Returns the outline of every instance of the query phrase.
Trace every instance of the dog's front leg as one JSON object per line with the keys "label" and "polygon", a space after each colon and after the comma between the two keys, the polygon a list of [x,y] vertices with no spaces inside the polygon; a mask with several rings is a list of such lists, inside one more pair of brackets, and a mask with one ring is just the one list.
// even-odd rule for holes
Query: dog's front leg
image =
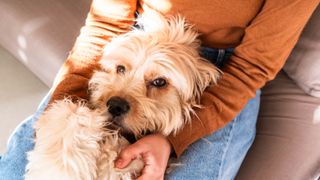
{"label": "dog's front leg", "polygon": [[55,103],[40,117],[40,118],[35,125],[36,135],[35,146],[34,150],[28,153],[29,164],[27,166],[27,171],[25,177],[27,180],[44,179],[49,179],[88,180],[97,178],[97,171],[96,162],[101,153],[100,150],[100,143],[103,137],[103,129],[105,118],[97,111],[91,110],[82,103],[73,104],[70,100],[66,99]]}

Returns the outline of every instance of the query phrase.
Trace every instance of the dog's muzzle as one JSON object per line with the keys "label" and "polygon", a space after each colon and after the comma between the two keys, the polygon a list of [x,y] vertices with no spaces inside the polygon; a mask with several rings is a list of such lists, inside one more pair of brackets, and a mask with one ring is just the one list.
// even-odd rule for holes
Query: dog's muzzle
{"label": "dog's muzzle", "polygon": [[130,107],[129,102],[122,98],[117,96],[113,96],[108,100],[106,104],[108,108],[108,112],[113,116],[113,118],[119,117],[125,114],[130,110]]}
{"label": "dog's muzzle", "polygon": [[126,100],[122,98],[117,96],[113,96],[108,100],[106,104],[108,109],[108,111],[112,116],[112,128],[118,129],[120,134],[125,138],[131,143],[134,143],[136,140],[134,134],[126,130],[122,127],[122,124],[123,116],[129,112],[130,108],[129,102]]}

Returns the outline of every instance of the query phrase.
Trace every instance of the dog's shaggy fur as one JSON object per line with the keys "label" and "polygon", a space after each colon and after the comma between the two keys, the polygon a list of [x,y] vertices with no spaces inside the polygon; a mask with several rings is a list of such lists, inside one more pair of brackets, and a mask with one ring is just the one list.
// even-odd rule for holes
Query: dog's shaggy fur
{"label": "dog's shaggy fur", "polygon": [[[67,98],[52,104],[35,124],[36,135],[35,148],[28,155],[29,164],[27,166],[26,179],[66,179],[70,180],[91,179],[130,179],[133,174],[140,172],[143,167],[143,162],[139,159],[134,160],[127,168],[121,170],[114,168],[114,162],[120,149],[127,146],[128,142],[121,134],[132,134],[138,139],[147,133],[158,132],[166,135],[177,132],[183,125],[191,120],[192,108],[199,105],[200,96],[207,86],[216,82],[219,72],[213,65],[200,57],[198,52],[199,44],[197,38],[198,34],[181,16],[173,17],[167,19],[157,14],[149,13],[140,18],[138,22],[141,27],[114,39],[107,46],[100,62],[101,67],[99,71],[95,72],[89,83],[90,102],[73,102]],[[116,105],[120,100],[121,107],[114,107],[110,101],[115,99]],[[124,105],[125,110],[120,108]]]}

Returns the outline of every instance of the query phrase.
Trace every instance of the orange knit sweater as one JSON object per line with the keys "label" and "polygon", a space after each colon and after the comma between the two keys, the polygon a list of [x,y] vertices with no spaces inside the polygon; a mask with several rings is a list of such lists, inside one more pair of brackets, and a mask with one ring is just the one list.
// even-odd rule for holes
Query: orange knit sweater
{"label": "orange knit sweater", "polygon": [[207,88],[202,97],[201,102],[205,108],[196,110],[199,119],[194,118],[192,122],[184,127],[178,134],[168,136],[178,156],[194,141],[223,127],[238,114],[250,98],[254,97],[256,90],[260,88],[268,81],[273,79],[284,63],[295,44],[305,24],[318,4],[320,0],[248,0],[244,1],[234,0],[223,1],[217,0],[164,0],[160,1],[150,0],[99,0],[93,0],[92,5],[85,24],[67,60],[56,79],[51,101],[63,98],[66,95],[87,99],[87,84],[100,57],[104,46],[108,44],[110,38],[122,33],[129,31],[134,21],[134,14],[137,10],[141,12],[153,9],[157,10],[164,14],[181,14],[198,29],[204,46],[218,48],[235,47],[234,53],[222,69],[224,73],[218,84]]}

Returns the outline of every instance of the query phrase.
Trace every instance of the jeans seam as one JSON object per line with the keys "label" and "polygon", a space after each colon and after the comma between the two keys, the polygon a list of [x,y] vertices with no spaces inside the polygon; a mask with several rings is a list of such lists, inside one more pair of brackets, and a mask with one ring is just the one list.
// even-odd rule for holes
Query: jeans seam
{"label": "jeans seam", "polygon": [[224,150],[222,154],[220,163],[219,164],[219,170],[217,176],[217,180],[219,180],[221,176],[222,172],[222,169],[224,165],[224,163],[223,163],[226,156],[226,154],[230,145],[231,140],[233,135],[233,131],[236,121],[237,123],[238,117],[238,116],[230,123],[232,123],[230,129],[230,130],[226,136],[227,137],[227,141],[226,141],[224,146],[225,146]]}

